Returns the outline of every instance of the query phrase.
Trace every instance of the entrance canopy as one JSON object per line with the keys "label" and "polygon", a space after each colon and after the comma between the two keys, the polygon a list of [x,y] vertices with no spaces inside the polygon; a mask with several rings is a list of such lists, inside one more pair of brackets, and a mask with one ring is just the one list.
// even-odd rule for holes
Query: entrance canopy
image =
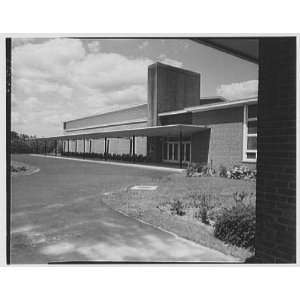
{"label": "entrance canopy", "polygon": [[103,132],[82,134],[65,135],[53,137],[43,138],[39,138],[39,140],[51,140],[58,139],[63,140],[82,139],[86,138],[89,139],[112,138],[122,138],[134,136],[177,136],[181,135],[184,136],[188,136],[196,133],[202,131],[209,129],[203,126],[182,124],[171,124],[173,125],[157,126],[145,127],[129,129],[117,130]]}

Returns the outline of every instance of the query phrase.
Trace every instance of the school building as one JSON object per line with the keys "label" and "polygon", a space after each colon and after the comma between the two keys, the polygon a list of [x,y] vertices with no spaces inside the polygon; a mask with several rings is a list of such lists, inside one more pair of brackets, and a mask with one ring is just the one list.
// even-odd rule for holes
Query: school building
{"label": "school building", "polygon": [[[64,142],[64,152],[69,152],[140,155],[147,156],[151,162],[160,163],[172,163],[183,166],[190,162],[210,164],[217,169],[220,165],[228,167],[238,164],[246,164],[251,167],[255,166],[257,154],[257,98],[229,101],[221,97],[209,98],[200,98],[201,74],[160,63],[156,63],[148,67],[148,103],[108,113],[94,115],[64,122],[64,134],[69,137]],[[84,135],[89,135],[86,139]]]}

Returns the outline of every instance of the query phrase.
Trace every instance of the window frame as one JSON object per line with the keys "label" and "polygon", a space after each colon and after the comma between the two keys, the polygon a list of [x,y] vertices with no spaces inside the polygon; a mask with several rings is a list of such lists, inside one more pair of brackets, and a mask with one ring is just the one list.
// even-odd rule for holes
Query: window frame
{"label": "window frame", "polygon": [[[245,104],[244,107],[243,129],[243,161],[245,162],[256,163],[257,161],[257,149],[255,150],[249,150],[247,149],[248,137],[256,137],[257,139],[257,132],[255,133],[248,133],[248,122],[252,121],[256,121],[257,123],[257,115],[256,117],[248,118],[248,107],[252,105],[256,105],[257,107],[257,104]],[[247,158],[247,153],[255,153],[256,158]]]}

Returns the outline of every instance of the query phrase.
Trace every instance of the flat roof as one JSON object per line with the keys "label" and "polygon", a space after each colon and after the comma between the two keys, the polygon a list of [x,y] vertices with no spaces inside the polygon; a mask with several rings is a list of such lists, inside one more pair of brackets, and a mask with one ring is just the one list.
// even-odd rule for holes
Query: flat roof
{"label": "flat roof", "polygon": [[180,132],[184,136],[190,135],[197,132],[203,131],[209,129],[209,127],[203,126],[184,124],[174,124],[170,125],[160,126],[155,126],[136,128],[131,129],[115,130],[103,132],[96,133],[76,134],[56,136],[52,137],[44,138],[38,138],[38,140],[42,140],[61,139],[65,140],[70,139],[81,139],[85,138],[94,139],[98,139],[107,137],[108,138],[122,138],[134,136],[179,136]]}
{"label": "flat roof", "polygon": [[241,106],[245,104],[253,104],[257,103],[257,98],[246,98],[248,99],[230,100],[232,101],[219,102],[208,104],[201,105],[189,107],[187,107],[183,109],[174,111],[170,111],[162,113],[159,113],[158,116],[164,116],[180,114],[190,112],[194,113],[197,112],[213,110],[230,108],[233,107]]}
{"label": "flat roof", "polygon": [[148,103],[144,103],[142,104],[129,106],[121,109],[117,109],[103,113],[99,113],[91,115],[84,116],[79,118],[67,120],[63,122],[68,123],[70,123],[76,121],[84,120],[89,119],[96,117],[102,117],[109,116],[109,117],[115,114],[118,114],[122,112],[126,112],[136,110],[143,110],[143,108],[146,112],[148,108]]}

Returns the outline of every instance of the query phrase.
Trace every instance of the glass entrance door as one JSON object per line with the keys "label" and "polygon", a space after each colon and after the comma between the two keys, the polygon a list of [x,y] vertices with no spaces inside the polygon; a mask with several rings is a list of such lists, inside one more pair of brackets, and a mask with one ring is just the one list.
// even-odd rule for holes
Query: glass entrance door
{"label": "glass entrance door", "polygon": [[183,142],[182,147],[183,145],[183,162],[187,162],[185,163],[191,162],[191,142]]}
{"label": "glass entrance door", "polygon": [[[177,164],[180,160],[180,151],[179,142],[175,141],[168,141],[163,143],[163,161],[168,162],[177,162]],[[182,156],[182,161],[185,162],[190,162],[191,160],[191,141],[187,141],[182,143],[182,148],[181,150],[183,151]]]}
{"label": "glass entrance door", "polygon": [[167,142],[163,144],[163,159],[164,161],[173,162],[179,162],[179,144],[176,142]]}

